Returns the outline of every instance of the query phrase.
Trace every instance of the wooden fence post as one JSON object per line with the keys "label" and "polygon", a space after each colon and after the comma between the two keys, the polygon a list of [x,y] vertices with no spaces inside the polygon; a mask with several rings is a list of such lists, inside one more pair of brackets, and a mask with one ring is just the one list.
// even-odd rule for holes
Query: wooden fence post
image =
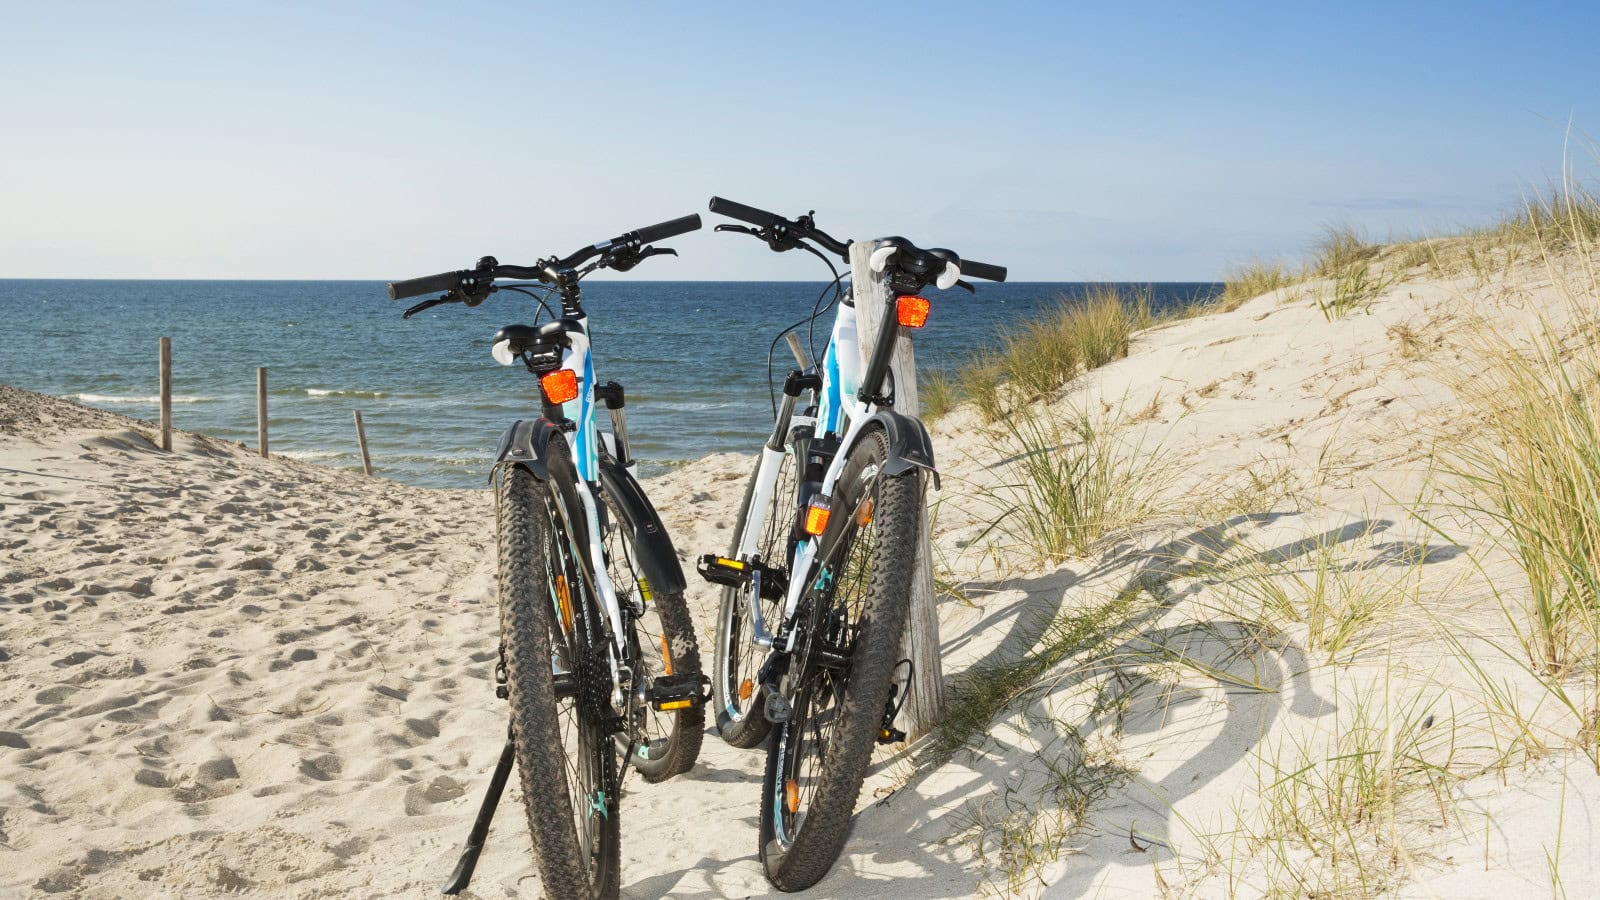
{"label": "wooden fence post", "polygon": [[258,427],[258,444],[260,457],[269,458],[267,399],[267,369],[263,367],[257,367],[257,405]]}
{"label": "wooden fence post", "polygon": [[158,342],[159,350],[159,411],[161,448],[165,451],[172,450],[172,417],[171,412],[172,390],[171,359],[171,343],[169,337],[160,337]]}
{"label": "wooden fence post", "polygon": [[[919,529],[910,606],[901,652],[912,660],[913,674],[909,697],[901,713],[901,727],[913,739],[928,732],[941,718],[944,703],[940,640],[927,511],[924,505]],[[892,302],[884,277],[871,271],[868,259],[878,244],[874,241],[851,243],[850,257],[862,372],[871,356],[883,316],[895,314],[888,310]],[[901,336],[891,362],[896,412],[915,417],[919,410],[914,352],[911,340]]]}
{"label": "wooden fence post", "polygon": [[368,477],[372,476],[372,471],[361,411],[354,410],[354,420],[364,473]]}

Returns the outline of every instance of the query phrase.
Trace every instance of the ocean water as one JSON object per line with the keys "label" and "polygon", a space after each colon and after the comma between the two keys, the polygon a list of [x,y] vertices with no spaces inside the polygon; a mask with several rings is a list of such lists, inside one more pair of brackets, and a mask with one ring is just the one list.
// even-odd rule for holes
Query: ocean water
{"label": "ocean water", "polygon": [[[274,453],[345,468],[360,466],[351,411],[361,409],[376,472],[420,486],[474,487],[484,484],[499,434],[515,419],[539,416],[537,380],[522,367],[501,367],[490,358],[491,337],[501,325],[531,320],[535,302],[516,293],[500,292],[475,309],[450,304],[402,321],[403,302],[390,302],[380,281],[0,280],[0,381],[145,419],[157,418],[159,336],[173,339],[174,426],[255,445],[255,367],[268,367],[270,447]],[[597,377],[625,385],[630,438],[646,475],[717,450],[754,452],[772,422],[767,379],[768,346],[783,327],[810,314],[822,283],[612,281],[585,281],[584,304],[591,319]],[[1056,304],[1081,300],[1087,285],[1072,283],[979,283],[976,297],[956,290],[931,293],[933,316],[916,338],[919,369],[954,367],[1016,324]],[[1202,301],[1221,291],[1218,283],[1149,284],[1157,310]],[[779,383],[792,360],[780,343],[773,375]],[[818,319],[816,347],[821,352],[832,318]]]}

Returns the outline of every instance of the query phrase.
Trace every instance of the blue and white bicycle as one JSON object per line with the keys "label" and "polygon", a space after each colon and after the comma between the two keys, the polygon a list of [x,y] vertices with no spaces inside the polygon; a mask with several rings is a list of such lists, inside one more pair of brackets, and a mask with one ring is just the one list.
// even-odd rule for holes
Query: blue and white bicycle
{"label": "blue and white bicycle", "polygon": [[[860,360],[856,310],[826,252],[849,261],[848,243],[818,231],[810,214],[792,219],[714,197],[709,210],[755,226],[720,225],[716,228],[760,237],[774,250],[804,249],[822,258],[834,272],[832,335],[819,367],[792,329],[786,335],[799,367],[785,378],[781,406],[745,495],[729,556],[702,556],[698,571],[722,588],[711,690],[719,731],[731,745],[750,748],[768,740],[761,804],[759,850],[768,879],[782,891],[802,890],[823,878],[840,854],[874,745],[905,739],[892,725],[905,696],[895,697],[900,641],[910,601],[915,552],[923,516],[925,475],[937,479],[930,437],[920,421],[896,411],[890,363],[898,336],[926,324],[930,303],[917,294],[928,287],[964,286],[963,275],[1003,282],[1006,269],[966,260],[945,249],[921,249],[903,238],[885,239],[871,255],[870,268],[884,276],[896,300],[893,314],[886,311],[865,371]],[[811,402],[796,412],[801,396],[810,393]]]}
{"label": "blue and white bicycle", "polygon": [[[540,379],[542,417],[515,422],[500,440],[495,466],[500,624],[496,695],[511,701],[509,736],[461,859],[444,892],[455,894],[466,888],[514,761],[546,895],[565,898],[616,898],[620,881],[619,791],[629,765],[652,783],[689,770],[699,753],[704,725],[704,689],[694,631],[684,599],[685,580],[670,540],[632,473],[621,385],[597,384],[579,281],[599,268],[627,271],[647,257],[675,252],[647,245],[700,228],[697,214],[631,232],[531,266],[502,265],[486,256],[475,268],[393,283],[388,288],[392,300],[445,291],[405,312],[407,318],[427,308],[456,301],[475,307],[494,292],[509,290],[533,296],[550,321],[505,326],[495,335],[492,354],[504,366],[520,361]],[[611,412],[612,432],[602,436],[595,426],[597,399]],[[544,304],[551,293],[560,299],[559,317]],[[497,279],[520,279],[535,283],[495,285]]]}

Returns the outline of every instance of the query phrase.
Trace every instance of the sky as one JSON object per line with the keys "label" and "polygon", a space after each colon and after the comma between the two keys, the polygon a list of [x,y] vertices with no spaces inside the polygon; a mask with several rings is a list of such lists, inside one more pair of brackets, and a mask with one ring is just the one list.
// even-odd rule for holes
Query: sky
{"label": "sky", "polygon": [[[1600,134],[1600,3],[1339,3],[1298,11],[1295,4],[1097,3],[489,3],[0,3],[0,277],[398,278],[468,267],[482,254],[521,263],[705,208],[712,194],[790,215],[815,209],[818,225],[839,237],[901,236],[1011,268],[1013,281],[1212,280],[1250,259],[1297,261],[1329,225],[1353,225],[1375,240],[1481,224],[1573,170],[1584,180],[1600,171],[1593,137]],[[817,279],[816,261],[708,230],[673,242],[682,255],[627,276],[660,279]]]}

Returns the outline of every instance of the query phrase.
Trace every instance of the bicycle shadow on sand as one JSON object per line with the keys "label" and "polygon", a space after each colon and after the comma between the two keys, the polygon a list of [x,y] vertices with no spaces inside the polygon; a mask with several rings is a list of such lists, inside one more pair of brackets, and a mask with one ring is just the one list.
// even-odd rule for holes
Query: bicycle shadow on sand
{"label": "bicycle shadow on sand", "polygon": [[[1150,867],[1150,848],[1167,846],[1182,828],[1171,808],[1248,760],[1261,739],[1283,718],[1316,719],[1334,711],[1329,694],[1315,685],[1306,651],[1292,640],[1263,640],[1259,624],[1244,618],[1196,610],[1190,601],[1221,571],[1264,564],[1287,565],[1330,547],[1368,540],[1394,526],[1386,519],[1362,519],[1260,550],[1250,538],[1296,514],[1266,513],[1240,516],[1141,546],[1131,540],[1113,547],[1088,566],[1064,567],[1040,575],[966,585],[973,593],[990,592],[977,610],[947,599],[941,606],[947,686],[953,704],[969,703],[983,678],[1037,661],[1039,677],[952,751],[928,738],[874,765],[844,851],[826,878],[802,897],[940,898],[969,896],[995,876],[1007,831],[1024,820],[1066,863],[1054,868],[1050,893],[1073,897],[1089,890],[1115,865]],[[704,858],[690,869],[647,878],[628,887],[630,897],[666,890],[683,897],[751,896],[750,863]],[[1096,754],[1093,736],[1108,727],[1123,735],[1158,736],[1173,764],[1136,773]],[[1391,542],[1371,544],[1362,568],[1445,562],[1460,550]],[[1149,676],[1151,668],[1176,663],[1212,682],[1208,689],[1173,688]],[[699,891],[684,892],[684,877],[697,868]],[[1102,815],[1114,792],[1114,817]],[[1083,617],[1095,626],[1070,630]],[[1006,874],[990,888],[1007,888]]]}

